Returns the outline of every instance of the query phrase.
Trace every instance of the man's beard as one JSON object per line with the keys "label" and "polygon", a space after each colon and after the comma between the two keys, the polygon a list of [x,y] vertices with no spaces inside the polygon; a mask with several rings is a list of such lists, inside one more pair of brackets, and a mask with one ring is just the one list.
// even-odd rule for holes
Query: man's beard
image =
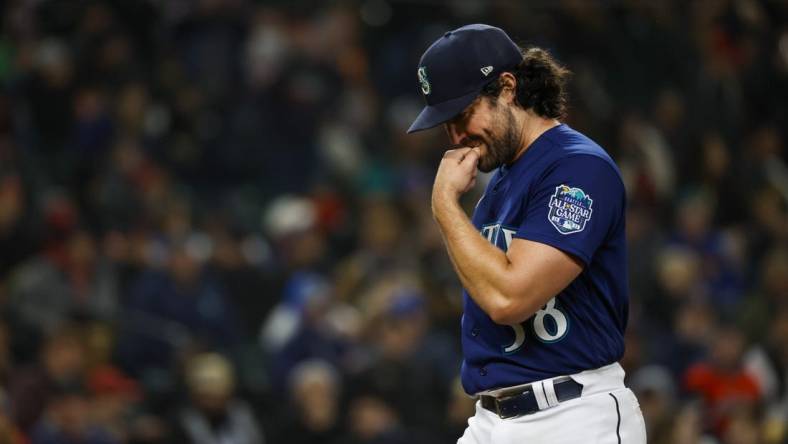
{"label": "man's beard", "polygon": [[513,112],[508,107],[505,113],[499,113],[505,115],[505,121],[500,125],[495,125],[493,134],[488,134],[487,151],[479,160],[477,167],[481,172],[487,173],[505,164],[509,164],[513,162],[518,151],[519,145],[519,138],[516,129],[516,123]]}

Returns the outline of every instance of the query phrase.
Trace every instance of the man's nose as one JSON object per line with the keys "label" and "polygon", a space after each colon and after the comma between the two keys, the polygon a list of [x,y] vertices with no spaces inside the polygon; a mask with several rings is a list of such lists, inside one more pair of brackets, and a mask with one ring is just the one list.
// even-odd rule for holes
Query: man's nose
{"label": "man's nose", "polygon": [[451,144],[460,144],[463,140],[467,138],[467,134],[455,123],[450,122],[446,124],[446,130]]}

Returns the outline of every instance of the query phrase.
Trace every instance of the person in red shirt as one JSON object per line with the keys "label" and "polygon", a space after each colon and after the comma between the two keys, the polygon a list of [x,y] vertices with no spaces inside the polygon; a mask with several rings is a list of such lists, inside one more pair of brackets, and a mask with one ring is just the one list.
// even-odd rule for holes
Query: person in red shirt
{"label": "person in red shirt", "polygon": [[755,378],[746,371],[742,364],[742,356],[745,346],[745,340],[743,334],[733,326],[724,326],[719,328],[711,347],[708,359],[697,363],[690,367],[686,372],[683,379],[685,388],[688,392],[699,395],[703,400],[711,421],[710,425],[718,436],[723,433],[733,412],[743,408],[747,409],[755,406],[759,401],[761,393]]}

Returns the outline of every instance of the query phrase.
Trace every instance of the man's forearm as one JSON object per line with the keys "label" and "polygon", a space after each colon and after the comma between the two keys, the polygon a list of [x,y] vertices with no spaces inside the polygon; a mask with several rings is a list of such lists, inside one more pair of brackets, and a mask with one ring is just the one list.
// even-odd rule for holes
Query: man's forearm
{"label": "man's forearm", "polygon": [[485,239],[473,225],[464,211],[454,199],[433,199],[433,214],[439,226],[451,260],[464,287],[477,304],[489,315],[495,319],[497,314],[506,310],[511,301],[505,287],[506,279],[505,275],[510,263],[505,253]]}

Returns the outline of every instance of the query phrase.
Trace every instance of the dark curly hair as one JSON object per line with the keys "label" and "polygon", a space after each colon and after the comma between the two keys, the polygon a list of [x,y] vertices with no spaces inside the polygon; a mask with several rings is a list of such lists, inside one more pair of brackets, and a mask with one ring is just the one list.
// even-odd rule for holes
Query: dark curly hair
{"label": "dark curly hair", "polygon": [[[545,118],[563,119],[566,115],[567,103],[566,82],[571,73],[568,69],[557,62],[546,50],[536,47],[529,47],[522,50],[523,58],[522,62],[513,69],[505,71],[513,74],[517,80],[516,95],[516,101],[523,109],[532,109],[534,113]],[[502,89],[500,78],[487,84],[481,92],[481,96],[498,97]]]}

